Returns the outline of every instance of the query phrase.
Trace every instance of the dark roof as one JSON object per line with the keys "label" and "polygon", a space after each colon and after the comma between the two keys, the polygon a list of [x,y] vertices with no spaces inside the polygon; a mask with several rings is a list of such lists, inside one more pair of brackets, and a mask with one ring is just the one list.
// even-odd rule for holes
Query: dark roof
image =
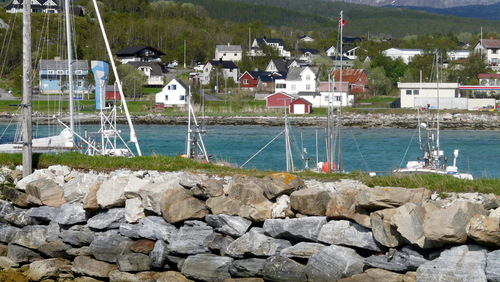
{"label": "dark roof", "polygon": [[307,52],[311,53],[312,54],[319,54],[319,51],[316,49],[315,49],[299,48],[299,51],[305,54]]}
{"label": "dark roof", "polygon": [[351,44],[357,42],[361,42],[365,39],[364,38],[358,37],[343,37],[342,39],[343,43]]}
{"label": "dark roof", "polygon": [[296,93],[300,96],[318,96],[321,94],[318,92],[314,92],[310,91],[312,92],[301,91],[301,92]]}
{"label": "dark roof", "polygon": [[172,79],[169,83],[175,80],[178,83],[187,91],[189,90],[189,88],[182,80],[174,78],[175,79]]}
{"label": "dark roof", "polygon": [[269,38],[263,37],[265,38],[255,38],[258,44],[263,44],[265,43],[270,44],[272,43],[277,44],[281,46],[285,46],[283,39],[273,38]]}
{"label": "dark roof", "polygon": [[[58,10],[61,10],[61,5],[60,5],[58,0],[38,0],[39,4],[40,5],[35,4],[31,4],[31,10],[34,11],[42,9],[51,8]],[[13,8],[21,9],[23,5],[23,1],[21,0],[14,0],[6,6],[5,7],[6,10],[9,10]],[[45,6],[44,4],[49,1],[53,2],[57,5],[53,6]]]}
{"label": "dark roof", "polygon": [[151,69],[151,75],[159,76],[162,75],[162,71],[161,64],[156,62],[128,62],[127,64],[131,65],[132,66],[137,69],[138,69],[141,67],[150,67]]}
{"label": "dark roof", "polygon": [[[166,54],[157,49],[150,46],[146,46],[142,45],[144,46],[129,46],[115,52],[117,53],[115,53],[118,57],[127,56],[132,56],[141,57],[145,56],[150,57],[158,57]],[[145,54],[141,54],[141,52],[146,50],[147,49],[151,51],[153,53],[144,55]]]}
{"label": "dark roof", "polygon": [[264,72],[260,71],[247,71],[244,73],[248,73],[252,78],[256,79]]}
{"label": "dark roof", "polygon": [[[39,68],[42,70],[43,69],[58,70],[66,70],[68,69],[68,65],[67,60],[58,59],[52,60],[47,60],[42,59],[40,62]],[[74,70],[88,70],[89,68],[88,62],[85,60],[75,60],[72,64],[73,71]]]}
{"label": "dark roof", "polygon": [[213,66],[215,67],[222,66],[222,68],[227,69],[237,69],[238,67],[233,61],[229,61],[215,60],[210,60],[209,63]]}
{"label": "dark roof", "polygon": [[281,79],[286,77],[286,72],[262,72],[260,76],[259,74],[259,80],[263,82],[271,82],[275,80],[276,79]]}

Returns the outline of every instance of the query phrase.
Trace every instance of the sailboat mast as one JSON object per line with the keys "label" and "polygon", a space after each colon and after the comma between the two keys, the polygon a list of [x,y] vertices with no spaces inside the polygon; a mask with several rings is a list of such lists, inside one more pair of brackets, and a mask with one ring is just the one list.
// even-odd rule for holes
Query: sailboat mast
{"label": "sailboat mast", "polygon": [[23,3],[23,81],[22,85],[23,89],[22,110],[23,148],[22,152],[23,154],[23,177],[29,176],[32,172],[32,80],[31,34],[31,0],[24,0]]}
{"label": "sailboat mast", "polygon": [[439,54],[436,50],[436,73],[437,101],[437,121],[436,144],[437,148],[438,158],[440,158],[440,110],[440,104],[439,85]]}
{"label": "sailboat mast", "polygon": [[127,120],[130,130],[130,141],[134,142],[135,144],[138,155],[140,156],[142,155],[136,135],[135,131],[129,112],[123,92],[122,85],[119,78],[116,67],[111,50],[104,27],[98,6],[96,0],[93,0],[93,2],[96,13],[106,47],[110,61],[117,84],[120,95],[121,100],[124,108]]}
{"label": "sailboat mast", "polygon": [[65,6],[66,28],[67,51],[68,77],[68,86],[69,96],[70,126],[71,134],[73,140],[73,133],[75,132],[74,113],[74,99],[73,94],[74,90],[73,79],[73,69],[72,65],[73,61],[72,51],[71,36],[70,11],[70,0],[65,0]]}
{"label": "sailboat mast", "polygon": [[340,65],[339,82],[341,91],[340,92],[341,95],[340,98],[339,114],[338,121],[338,155],[337,153],[338,161],[338,169],[339,171],[343,171],[342,151],[342,104],[343,100],[342,85],[342,79],[343,65],[342,67],[343,59],[343,25],[344,27],[343,11],[341,11],[340,14],[340,20],[339,24],[340,30]]}

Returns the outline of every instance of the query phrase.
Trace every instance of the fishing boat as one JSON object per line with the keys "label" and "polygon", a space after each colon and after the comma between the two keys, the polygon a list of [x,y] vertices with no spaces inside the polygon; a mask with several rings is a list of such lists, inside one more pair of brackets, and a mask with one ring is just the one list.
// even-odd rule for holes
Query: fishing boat
{"label": "fishing boat", "polygon": [[[469,173],[459,173],[456,163],[459,153],[458,149],[454,150],[453,165],[448,165],[448,157],[446,156],[441,148],[440,137],[440,117],[439,94],[439,70],[436,71],[437,93],[437,111],[435,124],[437,126],[432,129],[428,122],[424,122],[421,120],[420,109],[418,109],[418,124],[419,140],[421,155],[416,161],[409,161],[406,166],[407,167],[397,169],[393,171],[396,174],[431,174],[450,175],[462,179],[473,180],[473,176]],[[436,53],[436,66],[439,66],[439,57]]]}

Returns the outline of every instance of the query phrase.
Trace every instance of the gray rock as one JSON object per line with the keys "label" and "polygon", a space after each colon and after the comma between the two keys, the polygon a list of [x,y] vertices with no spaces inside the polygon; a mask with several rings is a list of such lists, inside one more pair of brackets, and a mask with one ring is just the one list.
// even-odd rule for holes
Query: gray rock
{"label": "gray rock", "polygon": [[122,255],[130,252],[129,248],[133,241],[126,237],[118,235],[108,235],[110,236],[103,235],[99,235],[94,237],[94,239],[90,245],[90,251],[95,258],[99,260],[114,263],[116,262],[118,257]]}
{"label": "gray rock", "polygon": [[352,249],[345,247],[332,245],[324,248],[312,256],[308,261],[306,268],[307,277],[311,281],[335,281],[343,278],[352,276],[363,272],[363,258]]}
{"label": "gray rock", "polygon": [[222,195],[223,193],[223,182],[219,180],[213,179],[206,179],[197,184],[195,187],[190,188],[190,189],[194,196],[205,199],[212,197],[217,197]]}
{"label": "gray rock", "polygon": [[8,243],[8,257],[17,263],[25,263],[43,259],[41,255],[39,253],[27,248],[12,243]]}
{"label": "gray rock", "polygon": [[202,182],[204,178],[201,175],[189,172],[184,172],[186,173],[182,173],[179,177],[179,184],[183,187],[189,189],[198,186],[196,185]]}
{"label": "gray rock", "polygon": [[4,243],[8,243],[12,241],[16,234],[20,229],[20,228],[4,224],[0,224],[0,242]]}
{"label": "gray rock", "polygon": [[141,178],[136,175],[129,175],[128,178],[128,182],[125,188],[124,189],[124,194],[127,199],[134,198],[140,198],[139,195],[139,191],[144,187],[151,184],[151,181],[144,179]]}
{"label": "gray rock", "polygon": [[283,257],[277,256],[272,256],[267,258],[262,271],[263,276],[265,280],[272,281],[307,281],[306,266],[299,263],[291,259]]}
{"label": "gray rock", "polygon": [[150,266],[153,268],[162,268],[166,265],[169,252],[168,244],[166,243],[162,240],[158,240],[155,244],[154,249],[150,252],[149,256],[150,262]]}
{"label": "gray rock", "polygon": [[123,175],[121,176],[114,176],[107,180],[103,181],[96,195],[98,205],[104,209],[108,209],[114,207],[123,207],[125,203],[126,198],[124,193],[124,189],[128,183],[128,176]]}
{"label": "gray rock", "polygon": [[4,200],[0,200],[0,219],[2,219],[2,221],[7,221],[5,217],[7,215],[8,215],[14,211],[14,206],[13,204],[9,202]]}
{"label": "gray rock", "polygon": [[82,202],[84,197],[89,191],[91,186],[99,182],[101,182],[105,179],[101,176],[95,174],[91,172],[89,173],[84,173],[76,175],[75,177],[63,185],[64,197],[65,201],[69,203]]}
{"label": "gray rock", "polygon": [[391,224],[391,217],[396,213],[396,209],[385,209],[383,210],[375,211],[370,214],[371,225],[371,229],[373,233],[375,239],[381,244],[387,247],[397,247],[404,242],[403,238],[395,226]]}
{"label": "gray rock", "polygon": [[316,253],[325,247],[327,247],[325,245],[317,243],[305,242],[301,242],[293,246],[283,249],[280,253],[281,256],[291,258],[309,258]]}
{"label": "gray rock", "polygon": [[119,228],[122,223],[125,223],[125,208],[112,208],[114,209],[105,210],[100,212],[96,215],[87,220],[87,225],[91,228],[101,230],[108,229],[112,229]]}
{"label": "gray rock", "polygon": [[59,235],[62,241],[69,244],[73,246],[87,246],[93,241],[94,237],[94,232],[90,230],[89,226],[83,225],[74,225],[67,229],[62,229],[60,235]]}
{"label": "gray rock", "polygon": [[213,253],[218,254],[224,256],[228,247],[234,240],[232,237],[223,235],[218,233],[213,233],[213,234],[209,240],[208,245],[209,250]]}
{"label": "gray rock", "polygon": [[55,219],[56,216],[59,211],[59,208],[47,206],[41,206],[39,207],[35,207],[30,209],[29,211],[29,215],[34,221],[44,223],[49,222]]}
{"label": "gray rock", "polygon": [[54,220],[56,222],[62,225],[71,225],[83,223],[87,223],[87,212],[83,208],[83,204],[79,203],[67,203],[62,205],[57,215]]}
{"label": "gray rock", "polygon": [[234,260],[230,266],[229,270],[232,275],[238,277],[255,277],[262,276],[262,271],[266,262],[266,259],[260,258],[250,258],[248,259]]}
{"label": "gray rock", "polygon": [[189,256],[184,262],[182,266],[181,273],[187,277],[197,280],[206,281],[222,281],[227,278],[230,278],[229,267],[233,260],[232,258],[213,255],[211,254],[196,254],[198,255]]}
{"label": "gray rock", "polygon": [[90,247],[86,246],[85,247],[77,248],[73,248],[69,249],[66,251],[68,255],[75,257],[80,256],[85,256],[89,257],[93,254],[90,253]]}
{"label": "gray rock", "polygon": [[487,261],[486,270],[485,270],[488,281],[493,282],[500,282],[500,250],[496,250],[491,252],[487,254]]}
{"label": "gray rock", "polygon": [[122,224],[119,229],[121,235],[132,238],[144,238],[152,240],[162,240],[170,242],[172,238],[177,234],[178,230],[175,226],[165,221],[162,217],[156,216],[148,216],[137,223],[139,224]]}
{"label": "gray rock", "polygon": [[72,257],[65,252],[71,248],[71,246],[67,244],[66,244],[61,240],[57,240],[57,241],[48,242],[40,246],[37,250],[41,253],[48,257],[55,258],[60,258],[69,259]]}
{"label": "gray rock", "polygon": [[243,235],[248,229],[251,225],[251,221],[238,216],[234,216],[222,214],[216,215],[208,214],[205,218],[205,220],[209,226],[211,226],[218,232],[235,237],[239,237]]}
{"label": "gray rock", "polygon": [[306,240],[311,241],[317,241],[321,229],[327,222],[326,217],[302,217],[304,218],[282,219],[267,219],[264,223],[263,227],[265,232],[274,238],[278,238],[296,241]]}
{"label": "gray rock", "polygon": [[323,191],[315,189],[309,188],[295,191],[290,195],[290,201],[292,209],[300,213],[305,215],[320,216],[325,216],[328,204],[332,197],[330,193]]}
{"label": "gray rock", "polygon": [[377,255],[373,255],[365,259],[364,258],[364,263],[369,266],[376,268],[379,268],[391,271],[400,272],[405,273],[409,271],[414,271],[422,264],[430,261],[429,257],[430,253],[416,247],[406,246],[391,255],[389,254]]}
{"label": "gray rock", "polygon": [[417,270],[417,276],[420,281],[487,281],[485,272],[487,255],[486,249],[482,247],[474,245],[463,245],[461,246],[453,247],[447,250],[443,251],[439,257],[429,262],[420,265]]}
{"label": "gray rock", "polygon": [[20,227],[24,227],[29,225],[33,222],[29,214],[30,211],[25,209],[21,209],[16,207],[14,207],[14,209],[10,212],[4,215],[4,220],[16,226]]}
{"label": "gray rock", "polygon": [[79,256],[74,259],[73,264],[73,271],[79,274],[89,276],[100,278],[108,278],[110,272],[117,269],[116,265],[96,260],[89,257],[83,256]]}
{"label": "gray rock", "polygon": [[60,229],[60,225],[53,221],[48,224],[47,226],[47,234],[46,241],[49,242],[56,241],[60,239],[61,227]]}
{"label": "gray rock", "polygon": [[173,237],[171,239],[169,247],[170,251],[174,254],[195,254],[206,253],[210,252],[208,245],[211,238],[214,232],[212,227],[206,225],[206,223],[199,221],[186,221],[184,225],[180,229],[178,233]]}
{"label": "gray rock", "polygon": [[127,253],[129,254],[124,254],[118,257],[117,261],[116,263],[120,271],[127,272],[132,272],[147,271],[151,268],[149,268],[150,262],[149,256],[144,254],[138,253]]}
{"label": "gray rock", "polygon": [[293,192],[297,190],[304,189],[305,185],[304,181],[299,177],[288,173],[274,173],[267,176],[262,179],[264,188],[264,194],[268,199],[272,200],[279,196],[284,194],[289,195]]}
{"label": "gray rock", "polygon": [[161,205],[162,197],[163,192],[169,189],[172,189],[176,187],[180,187],[183,189],[178,182],[178,178],[174,178],[164,182],[153,183],[145,186],[139,190],[139,194],[142,200],[142,204],[145,210],[151,211],[158,215],[161,215],[162,211]]}
{"label": "gray rock", "polygon": [[264,231],[260,228],[252,228],[251,230],[233,242],[229,245],[226,251],[226,255],[237,258],[242,258],[248,255],[258,256],[256,257],[279,255],[281,250],[291,246],[291,242],[281,239],[277,239],[264,235]]}
{"label": "gray rock", "polygon": [[47,242],[46,240],[47,232],[47,226],[33,225],[35,226],[27,226],[18,231],[14,237],[11,242],[12,243],[31,249],[36,249]]}
{"label": "gray rock", "polygon": [[144,209],[142,205],[142,199],[139,197],[135,197],[133,198],[128,198],[125,202],[125,218],[126,222],[131,223],[135,223],[146,217],[144,211]]}
{"label": "gray rock", "polygon": [[318,237],[318,241],[330,244],[352,246],[374,251],[381,251],[383,247],[374,238],[372,232],[368,229],[356,223],[344,220],[334,221],[332,220],[323,226]]}
{"label": "gray rock", "polygon": [[26,275],[30,280],[35,281],[47,280],[47,279],[60,277],[64,269],[71,269],[71,262],[65,259],[59,258],[54,258],[38,261],[32,262],[29,266],[29,268]]}

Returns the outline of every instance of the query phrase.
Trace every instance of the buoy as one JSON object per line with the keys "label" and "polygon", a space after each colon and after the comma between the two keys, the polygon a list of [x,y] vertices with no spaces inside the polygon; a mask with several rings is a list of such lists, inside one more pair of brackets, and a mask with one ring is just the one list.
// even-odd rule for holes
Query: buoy
{"label": "buoy", "polygon": [[[329,162],[326,162],[324,163],[322,168],[325,173],[328,173],[330,171],[329,166]],[[337,166],[336,163],[333,163],[333,169],[336,170],[337,170]]]}

